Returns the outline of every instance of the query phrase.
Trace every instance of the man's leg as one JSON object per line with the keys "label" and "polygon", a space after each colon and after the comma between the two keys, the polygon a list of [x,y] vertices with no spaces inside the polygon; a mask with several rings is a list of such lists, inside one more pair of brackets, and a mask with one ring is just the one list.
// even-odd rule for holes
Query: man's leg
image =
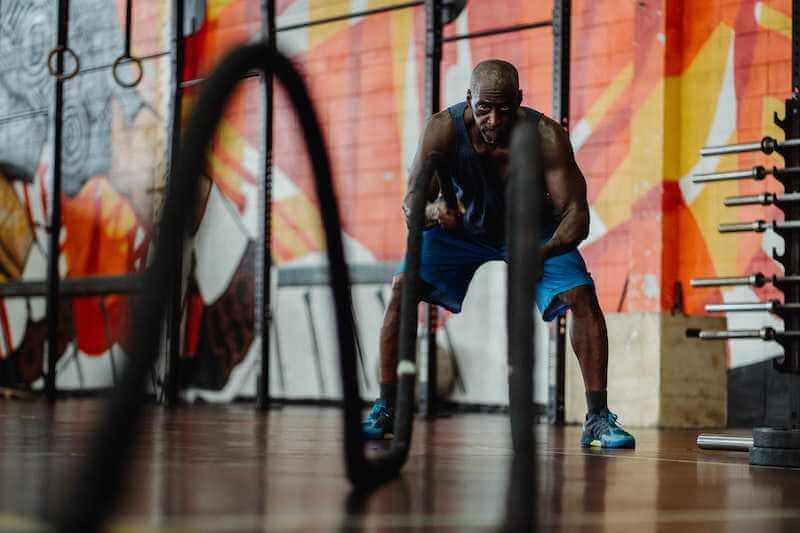
{"label": "man's leg", "polygon": [[365,438],[376,440],[393,438],[394,416],[398,379],[397,370],[399,347],[399,335],[401,316],[401,303],[404,284],[402,272],[393,278],[390,298],[384,316],[380,334],[379,347],[379,362],[380,374],[379,378],[380,396],[373,406],[367,418],[362,425],[362,433]]}
{"label": "man's leg", "polygon": [[[503,259],[503,251],[450,234],[441,228],[436,227],[423,232],[420,262],[420,293],[416,295],[415,307],[422,300],[436,303],[455,313],[459,312],[471,280],[478,267],[486,261]],[[380,374],[380,396],[362,426],[362,434],[367,438],[376,439],[391,438],[393,426],[393,410],[397,389],[397,370],[399,355],[399,339],[401,315],[401,303],[404,284],[404,274],[399,274],[393,278],[391,295],[384,317],[379,340]]]}
{"label": "man's leg", "polygon": [[596,392],[605,392],[607,385],[608,347],[608,340],[605,320],[595,293],[594,287],[589,285],[583,285],[561,294],[558,298],[570,306],[572,313],[572,320],[570,332],[571,342],[578,359],[587,393]]}
{"label": "man's leg", "polygon": [[401,314],[400,315],[403,286],[403,273],[395,276],[392,281],[391,294],[384,316],[379,338],[379,363],[380,373],[379,378],[381,398],[393,405],[396,397],[398,352],[399,348],[398,340]]}
{"label": "man's leg", "polygon": [[605,320],[592,285],[582,285],[558,295],[558,299],[570,306],[572,313],[572,322],[570,331],[571,341],[581,369],[586,390],[587,414],[581,441],[582,446],[595,446],[617,448],[630,448],[635,446],[635,440],[631,435],[616,425],[616,417],[608,410],[607,399],[608,338]]}

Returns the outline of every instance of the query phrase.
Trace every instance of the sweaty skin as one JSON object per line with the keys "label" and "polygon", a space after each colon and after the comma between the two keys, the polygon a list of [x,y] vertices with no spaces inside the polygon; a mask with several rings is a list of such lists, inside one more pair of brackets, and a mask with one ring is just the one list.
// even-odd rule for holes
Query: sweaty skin
{"label": "sweaty skin", "polygon": [[[587,237],[589,228],[589,213],[585,178],[578,167],[566,131],[552,119],[542,116],[538,126],[546,192],[559,220],[554,236],[539,249],[543,260],[572,250]],[[517,81],[489,69],[487,73],[474,73],[470,91],[466,93],[467,107],[463,118],[476,153],[487,156],[493,161],[498,179],[505,180],[509,164],[509,145],[511,131],[518,120],[527,120],[524,110],[519,109],[523,98]],[[558,295],[558,300],[570,305],[573,313],[571,336],[573,347],[578,357],[587,391],[606,390],[608,349],[605,321],[592,286],[582,286]],[[410,172],[408,190],[412,191],[414,183],[420,176],[423,161],[434,152],[452,153],[456,145],[456,128],[446,110],[432,116],[426,123]],[[403,277],[401,273],[393,279],[391,298],[385,315],[380,339],[381,383],[396,383],[397,347]],[[453,230],[461,224],[461,210],[449,209],[439,194],[438,186],[434,184],[427,193],[426,218],[429,224],[440,224],[444,230]],[[403,210],[408,218],[412,197],[411,191],[403,201]]]}

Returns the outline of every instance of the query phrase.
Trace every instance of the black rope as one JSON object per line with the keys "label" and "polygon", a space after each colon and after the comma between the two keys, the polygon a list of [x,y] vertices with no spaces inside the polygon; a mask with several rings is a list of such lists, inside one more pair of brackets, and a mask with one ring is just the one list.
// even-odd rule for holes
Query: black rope
{"label": "black rope", "polygon": [[515,452],[524,452],[532,449],[532,390],[534,333],[533,328],[533,301],[536,282],[542,271],[539,256],[541,245],[539,232],[540,200],[538,179],[542,168],[539,154],[532,147],[539,147],[538,133],[534,124],[526,123],[517,127],[512,137],[509,187],[507,191],[508,219],[507,230],[508,252],[507,303],[508,350],[511,424]]}
{"label": "black rope", "polygon": [[[176,167],[172,169],[156,244],[153,264],[147,275],[147,290],[134,304],[131,356],[90,447],[88,460],[74,485],[75,490],[56,517],[58,531],[97,532],[113,511],[120,495],[125,468],[129,463],[143,411],[145,382],[150,369],[158,355],[165,311],[169,301],[169,283],[178,260],[177,251],[188,230],[192,203],[186,199],[196,199],[207,151],[226,104],[242,74],[252,68],[274,73],[282,83],[297,112],[311,160],[326,239],[334,300],[345,408],[346,465],[349,478],[358,487],[365,487],[396,476],[407,457],[410,436],[413,377],[406,376],[401,382],[402,396],[398,414],[399,434],[391,451],[376,461],[369,461],[365,458],[360,428],[361,403],[358,393],[353,320],[349,276],[344,257],[340,220],[332,182],[330,164],[315,111],[304,83],[287,58],[263,43],[245,45],[231,52],[213,72],[204,91],[200,96],[188,124]],[[405,310],[414,320],[404,320],[405,341],[401,344],[404,360],[414,359],[413,343],[407,343],[416,333],[416,314],[410,304]],[[415,275],[419,260],[419,230],[409,235],[411,274]],[[416,205],[416,218],[421,218],[424,207],[424,195],[418,195],[423,204]],[[427,175],[432,175],[432,167],[429,163]]]}
{"label": "black rope", "polygon": [[[298,115],[311,161],[325,234],[334,301],[344,403],[345,457],[347,475],[357,489],[368,489],[396,476],[408,457],[413,427],[412,413],[416,370],[416,334],[421,235],[424,221],[425,194],[441,157],[428,157],[413,190],[406,258],[406,272],[401,312],[399,380],[395,439],[389,452],[375,459],[366,459],[360,427],[361,405],[358,388],[356,355],[349,275],[344,256],[339,213],[333,188],[330,163],[314,108],[303,80],[287,58],[262,42],[237,48],[215,69],[195,106],[169,183],[152,266],[147,275],[147,288],[142,297],[134,302],[132,354],[91,444],[89,458],[57,518],[58,531],[98,532],[119,500],[126,466],[130,461],[143,410],[145,381],[158,353],[174,267],[179,263],[178,250],[189,228],[192,202],[197,196],[206,153],[226,105],[242,74],[255,67],[274,74],[282,83]],[[528,149],[537,132],[529,127],[515,134],[512,146],[512,184],[510,188],[509,261],[509,339],[511,422],[515,453],[533,453],[532,410],[532,377],[533,361],[532,302],[539,247],[536,195],[539,157]]]}
{"label": "black rope", "polygon": [[[506,226],[508,257],[507,296],[507,317],[510,416],[513,449],[515,454],[508,514],[513,530],[532,531],[536,520],[535,505],[536,500],[535,437],[533,430],[533,376],[535,355],[533,306],[536,284],[542,270],[539,252],[541,246],[539,222],[541,211],[541,157],[538,150],[539,142],[537,127],[530,122],[518,125],[512,136],[509,185],[507,189],[507,222]],[[531,528],[522,528],[523,523]]]}

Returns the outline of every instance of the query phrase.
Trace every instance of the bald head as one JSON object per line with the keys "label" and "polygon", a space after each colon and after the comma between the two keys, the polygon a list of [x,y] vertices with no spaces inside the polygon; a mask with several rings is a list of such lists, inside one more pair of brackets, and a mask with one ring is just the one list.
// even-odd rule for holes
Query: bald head
{"label": "bald head", "polygon": [[476,65],[472,72],[470,83],[470,87],[473,93],[478,93],[481,89],[488,90],[508,91],[514,94],[519,90],[519,77],[517,69],[510,63],[496,59],[491,59],[480,62]]}
{"label": "bald head", "polygon": [[516,68],[506,61],[491,59],[479,63],[472,72],[470,87],[467,91],[466,99],[468,104],[471,108],[475,123],[485,143],[489,145],[506,145],[518,111],[522,101],[522,93],[519,88],[519,76]]}

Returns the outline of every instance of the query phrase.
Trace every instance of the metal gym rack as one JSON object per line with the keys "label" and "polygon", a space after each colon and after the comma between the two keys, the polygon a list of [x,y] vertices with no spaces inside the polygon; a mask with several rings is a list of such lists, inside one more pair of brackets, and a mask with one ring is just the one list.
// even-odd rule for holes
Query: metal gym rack
{"label": "metal gym rack", "polygon": [[[113,344],[108,326],[108,317],[104,299],[106,295],[117,294],[135,295],[142,290],[142,273],[133,273],[123,276],[98,276],[61,279],[59,273],[60,245],[59,239],[62,227],[61,203],[63,166],[64,112],[65,107],[64,88],[66,83],[78,76],[100,70],[108,70],[116,83],[124,88],[133,88],[142,80],[142,62],[158,59],[172,53],[175,58],[183,41],[181,33],[176,33],[174,40],[176,48],[171,51],[161,51],[144,56],[136,56],[131,52],[133,0],[126,0],[124,51],[113,63],[82,69],[80,58],[69,45],[70,0],[58,0],[55,8],[57,12],[57,36],[56,45],[49,53],[46,59],[47,68],[54,80],[54,102],[52,120],[53,135],[52,148],[52,179],[49,203],[52,207],[46,228],[48,239],[47,271],[45,280],[25,280],[0,284],[0,298],[28,298],[45,296],[46,300],[46,315],[47,347],[44,377],[44,392],[48,401],[55,401],[58,394],[56,384],[57,362],[60,355],[58,338],[61,315],[61,299],[66,298],[100,297],[98,304],[105,323],[105,334],[111,350],[112,377],[117,377],[113,354]],[[32,112],[4,117],[3,121],[26,119],[38,115],[48,115],[48,110],[44,108]],[[120,67],[131,64],[136,72],[131,80],[125,80],[120,74]],[[173,4],[180,14],[183,0],[175,0]]]}
{"label": "metal gym rack", "polygon": [[800,0],[792,0],[792,96],[785,101],[785,112],[782,120],[775,112],[774,121],[783,131],[786,138],[782,141],[766,136],[761,141],[703,148],[700,153],[704,157],[755,152],[767,154],[777,153],[785,160],[785,167],[768,169],[760,166],[747,170],[706,174],[693,176],[694,183],[709,183],[733,180],[762,180],[769,174],[784,187],[783,194],[768,192],[758,195],[727,197],[724,202],[726,206],[775,205],[785,214],[784,220],[767,221],[761,220],[743,223],[719,224],[720,233],[761,232],[771,229],[785,240],[784,254],[777,254],[773,249],[773,258],[784,266],[784,276],[767,276],[757,273],[736,277],[707,278],[692,280],[692,287],[715,287],[745,285],[760,287],[770,283],[785,296],[783,302],[774,299],[766,302],[710,304],[705,307],[707,312],[741,312],[764,311],[772,313],[784,320],[784,331],[777,331],[772,328],[720,331],[687,330],[687,335],[706,340],[758,339],[777,342],[783,348],[783,356],[773,360],[773,367],[779,372],[792,375],[790,388],[790,414],[785,428],[755,428],[752,440],[714,435],[699,435],[697,443],[702,448],[750,450],[750,464],[800,467],[800,230],[800,123],[800,4]]}
{"label": "metal gym rack", "polygon": [[[553,34],[553,115],[565,128],[569,127],[570,0],[554,0],[552,19],[519,24],[445,37],[443,27],[453,21],[466,5],[466,0],[419,0],[296,24],[277,27],[275,0],[262,0],[262,37],[274,50],[279,33],[318,25],[364,17],[397,10],[424,7],[426,18],[425,112],[429,115],[440,110],[442,48],[445,43],[550,27]],[[256,334],[262,335],[262,348],[269,345],[270,297],[269,283],[264,282],[264,273],[268,274],[271,266],[270,243],[270,212],[264,207],[270,204],[272,186],[271,171],[273,152],[272,124],[273,116],[273,80],[270,74],[251,72],[243,77],[262,77],[264,93],[264,146],[266,161],[263,170],[264,178],[259,188],[259,240],[264,244],[256,262]],[[140,79],[142,62],[170,55],[174,82],[170,105],[170,168],[174,168],[182,133],[181,128],[182,97],[185,89],[204,83],[204,79],[182,80],[184,66],[185,0],[172,0],[173,27],[171,50],[137,58],[131,51],[131,14],[134,2],[127,0],[126,5],[126,40],[123,54],[109,68],[117,81],[126,86],[117,74],[118,67],[131,62],[137,70],[136,81]],[[59,202],[53,202],[49,232],[51,253],[48,260],[47,291],[48,370],[45,376],[46,396],[53,401],[57,396],[55,362],[58,358],[57,326],[59,321],[59,298],[79,296],[84,286],[98,285],[106,294],[138,292],[138,280],[113,279],[81,280],[65,292],[60,289],[61,282],[57,272],[60,224]],[[63,124],[63,84],[81,72],[79,59],[68,45],[70,0],[58,0],[58,45],[50,54],[50,69],[55,79],[56,101],[54,117],[53,198],[59,198],[61,193],[61,139]],[[167,314],[167,369],[164,378],[163,397],[167,405],[177,405],[179,396],[180,320],[183,308],[182,269],[176,265],[170,285],[172,303]],[[564,421],[565,324],[562,317],[551,332],[555,334],[555,382],[550,391],[551,419],[558,424]],[[428,306],[426,355],[429,383],[436,383],[436,308]],[[260,409],[269,407],[269,356],[262,352],[257,403]],[[26,282],[0,290],[6,297],[33,296],[41,292],[40,282]],[[432,418],[438,411],[435,387],[421,386],[423,413]],[[74,66],[71,72],[65,72],[70,57]],[[91,286],[88,291],[97,293]]]}
{"label": "metal gym rack", "polygon": [[[278,36],[282,33],[309,27],[424,6],[426,23],[425,114],[429,116],[440,110],[442,49],[445,43],[550,27],[553,35],[553,115],[565,128],[569,128],[569,79],[571,0],[554,0],[551,20],[538,21],[443,37],[443,28],[455,19],[467,4],[467,0],[419,0],[283,26],[276,26],[276,9],[274,0],[262,0],[262,37],[273,50],[278,45]],[[257,406],[262,410],[270,407],[269,331],[271,299],[268,277],[272,262],[270,251],[270,211],[264,207],[270,205],[272,188],[273,132],[273,80],[271,74],[249,73],[245,77],[262,76],[264,93],[264,145],[265,159],[264,178],[259,190],[259,240],[263,245],[256,261],[256,335],[262,335],[261,367],[258,379]],[[437,308],[427,304],[427,326],[422,334],[426,339],[420,354],[421,360],[427,362],[427,372],[421,373],[428,378],[420,385],[421,413],[427,418],[435,417],[439,411],[435,387],[427,384],[437,382],[436,324]],[[551,332],[555,336],[554,351],[555,382],[550,391],[551,420],[557,424],[564,424],[565,320],[561,317]],[[180,344],[179,327],[182,293],[180,280],[176,280],[170,323],[169,373],[166,380],[168,405],[178,402]],[[177,81],[176,98],[176,109],[180,109],[180,94],[182,90],[203,83],[204,79]],[[176,73],[181,73],[182,53],[176,53]],[[179,133],[176,116],[173,120],[173,131]]]}

